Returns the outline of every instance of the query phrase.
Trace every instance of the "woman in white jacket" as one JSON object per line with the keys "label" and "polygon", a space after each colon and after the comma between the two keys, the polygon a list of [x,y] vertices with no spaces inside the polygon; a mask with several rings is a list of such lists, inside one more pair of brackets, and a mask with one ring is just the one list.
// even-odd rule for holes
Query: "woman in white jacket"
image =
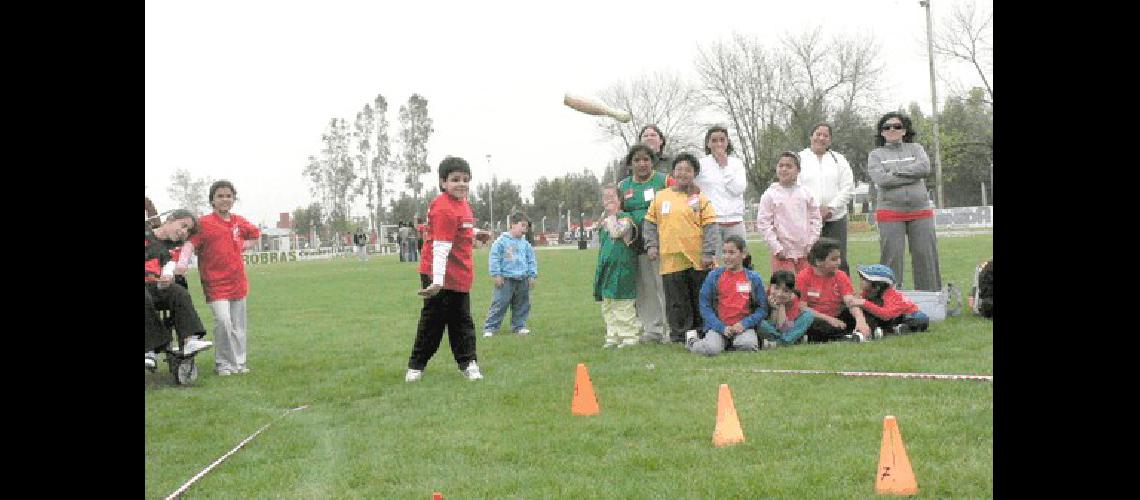
{"label": "woman in white jacket", "polygon": [[829,123],[818,123],[813,127],[810,138],[810,146],[799,153],[801,164],[799,183],[808,190],[819,204],[823,225],[820,236],[834,239],[840,243],[841,261],[840,269],[850,275],[847,254],[848,211],[847,207],[854,193],[855,186],[851,166],[842,154],[830,150],[832,129]]}

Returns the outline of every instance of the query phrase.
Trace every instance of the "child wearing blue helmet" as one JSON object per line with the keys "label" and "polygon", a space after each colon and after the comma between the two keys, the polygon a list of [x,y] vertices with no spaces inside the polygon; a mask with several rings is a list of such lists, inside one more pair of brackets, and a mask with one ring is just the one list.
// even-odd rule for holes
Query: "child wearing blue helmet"
{"label": "child wearing blue helmet", "polygon": [[918,306],[894,288],[894,274],[890,267],[882,264],[858,265],[858,270],[862,283],[862,291],[861,298],[851,297],[845,301],[849,307],[854,306],[860,307],[867,313],[866,318],[869,325],[877,334],[884,331],[897,334],[928,330],[930,321],[928,316],[920,310]]}

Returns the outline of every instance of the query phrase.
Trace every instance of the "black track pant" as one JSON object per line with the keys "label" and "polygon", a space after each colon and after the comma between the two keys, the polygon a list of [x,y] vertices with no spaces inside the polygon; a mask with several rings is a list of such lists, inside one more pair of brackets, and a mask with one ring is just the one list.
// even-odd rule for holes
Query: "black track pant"
{"label": "black track pant", "polygon": [[[476,338],[474,326],[470,311],[470,300],[469,293],[443,289],[435,296],[424,300],[413,349],[407,367],[411,369],[423,370],[438,349],[446,326],[451,350],[460,370],[466,369],[469,363],[476,360]],[[431,278],[424,274],[420,274],[422,287],[431,285]]]}
{"label": "black track pant", "polygon": [[145,283],[145,347],[144,352],[151,351],[171,341],[170,335],[158,315],[158,310],[170,310],[174,321],[174,325],[180,340],[190,336],[205,336],[205,329],[193,305],[191,298],[187,289],[180,285],[174,284],[161,289],[154,283]]}

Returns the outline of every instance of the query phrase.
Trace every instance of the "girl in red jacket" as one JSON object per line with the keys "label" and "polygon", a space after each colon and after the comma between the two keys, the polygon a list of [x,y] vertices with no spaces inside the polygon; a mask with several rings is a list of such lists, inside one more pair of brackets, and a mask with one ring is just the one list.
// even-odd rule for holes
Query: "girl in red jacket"
{"label": "girl in red jacket", "polygon": [[879,264],[857,266],[862,283],[862,298],[852,298],[847,306],[859,306],[867,313],[866,318],[870,327],[874,330],[880,330],[877,334],[885,330],[897,334],[927,330],[930,321],[928,316],[920,310],[918,306],[907,298],[893,287],[894,279],[893,271],[887,266]]}
{"label": "girl in red jacket", "polygon": [[199,218],[199,233],[191,237],[183,248],[178,267],[183,269],[188,265],[190,254],[197,252],[199,273],[204,294],[215,319],[215,371],[222,376],[249,372],[246,362],[246,300],[248,285],[242,253],[248,240],[258,240],[261,230],[244,218],[231,212],[236,196],[236,191],[230,181],[220,180],[213,183],[209,190],[209,201],[215,212]]}

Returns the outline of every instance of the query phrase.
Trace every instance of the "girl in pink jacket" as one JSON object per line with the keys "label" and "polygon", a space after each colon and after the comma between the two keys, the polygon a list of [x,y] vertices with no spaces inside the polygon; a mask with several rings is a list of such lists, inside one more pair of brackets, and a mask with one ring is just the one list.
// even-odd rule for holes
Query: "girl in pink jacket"
{"label": "girl in pink jacket", "polygon": [[798,184],[800,165],[798,154],[787,151],[780,154],[776,168],[777,182],[770,185],[761,198],[757,216],[757,227],[771,251],[771,272],[784,269],[797,273],[810,266],[807,257],[808,251],[820,236],[822,221],[818,203],[806,188]]}

